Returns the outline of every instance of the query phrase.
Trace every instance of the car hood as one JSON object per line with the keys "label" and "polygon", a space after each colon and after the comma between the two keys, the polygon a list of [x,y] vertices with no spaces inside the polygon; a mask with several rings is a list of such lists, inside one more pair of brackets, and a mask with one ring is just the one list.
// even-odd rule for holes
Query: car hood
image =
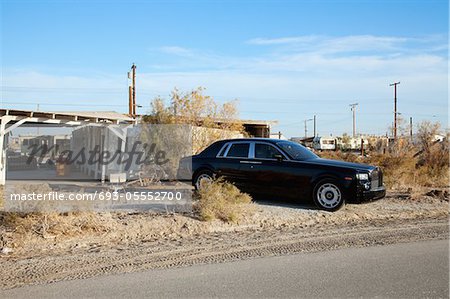
{"label": "car hood", "polygon": [[326,159],[321,158],[317,158],[315,159],[311,159],[304,162],[306,162],[318,165],[331,166],[347,168],[349,168],[362,171],[369,171],[374,169],[375,167],[370,165],[364,164],[347,162],[343,161]]}

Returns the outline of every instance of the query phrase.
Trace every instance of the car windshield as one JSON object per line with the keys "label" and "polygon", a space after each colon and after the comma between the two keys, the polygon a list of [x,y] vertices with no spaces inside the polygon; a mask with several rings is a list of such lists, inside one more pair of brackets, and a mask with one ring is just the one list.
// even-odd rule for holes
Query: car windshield
{"label": "car windshield", "polygon": [[277,145],[285,151],[292,159],[297,160],[306,160],[318,158],[318,156],[303,146],[299,144],[292,142],[285,141],[283,142],[278,142]]}

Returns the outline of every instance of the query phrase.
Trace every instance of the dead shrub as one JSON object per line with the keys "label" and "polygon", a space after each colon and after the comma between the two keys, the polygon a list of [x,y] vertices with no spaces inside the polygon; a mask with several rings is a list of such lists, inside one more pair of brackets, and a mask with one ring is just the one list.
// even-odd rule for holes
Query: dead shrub
{"label": "dead shrub", "polygon": [[408,154],[397,155],[397,154],[388,153],[386,154],[374,154],[369,156],[364,159],[364,163],[379,166],[383,170],[383,174],[384,182],[387,188],[394,189],[401,189],[409,187],[414,184],[416,173],[417,172],[416,165],[416,160],[413,158],[411,152],[408,156]]}
{"label": "dead shrub", "polygon": [[247,212],[252,199],[249,195],[240,191],[236,186],[221,179],[219,179],[210,183],[206,183],[198,193],[199,199],[196,206],[196,210],[201,220],[206,221],[217,219],[227,222],[238,222],[241,217]]}

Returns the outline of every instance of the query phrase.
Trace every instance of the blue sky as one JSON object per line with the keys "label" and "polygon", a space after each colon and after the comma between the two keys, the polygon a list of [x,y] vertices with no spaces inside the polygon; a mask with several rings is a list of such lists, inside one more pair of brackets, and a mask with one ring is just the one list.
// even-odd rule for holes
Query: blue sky
{"label": "blue sky", "polygon": [[274,132],[280,130],[288,136],[303,136],[303,120],[317,116],[320,135],[351,133],[352,119],[349,104],[358,102],[357,123],[358,133],[385,134],[393,119],[393,90],[388,83],[401,80],[398,90],[398,111],[406,118],[413,117],[416,122],[427,119],[447,124],[448,106],[448,1],[97,1],[2,1],[2,107],[33,109],[40,103],[40,109],[49,111],[106,110],[127,111],[127,72],[132,62],[137,63],[137,102],[144,106],[139,112],[148,112],[150,100],[159,95],[167,99],[174,86],[186,91],[201,86],[220,103],[238,98],[241,118],[252,119],[279,120]]}

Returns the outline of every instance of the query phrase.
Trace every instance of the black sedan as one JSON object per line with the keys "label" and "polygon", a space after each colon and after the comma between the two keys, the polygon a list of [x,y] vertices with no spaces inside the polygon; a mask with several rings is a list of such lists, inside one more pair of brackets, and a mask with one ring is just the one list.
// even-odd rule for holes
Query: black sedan
{"label": "black sedan", "polygon": [[253,138],[233,139],[217,141],[197,155],[192,156],[192,168],[188,166],[189,163],[180,163],[180,171],[185,173],[189,171],[195,188],[199,189],[204,181],[209,181],[216,177],[223,177],[237,186],[240,190],[252,194],[262,194],[273,197],[293,197],[297,199],[312,199],[319,208],[329,211],[335,211],[342,207],[345,201],[358,202],[383,198],[386,192],[383,183],[383,177],[381,169],[370,165],[323,159],[297,143],[277,139]]}

